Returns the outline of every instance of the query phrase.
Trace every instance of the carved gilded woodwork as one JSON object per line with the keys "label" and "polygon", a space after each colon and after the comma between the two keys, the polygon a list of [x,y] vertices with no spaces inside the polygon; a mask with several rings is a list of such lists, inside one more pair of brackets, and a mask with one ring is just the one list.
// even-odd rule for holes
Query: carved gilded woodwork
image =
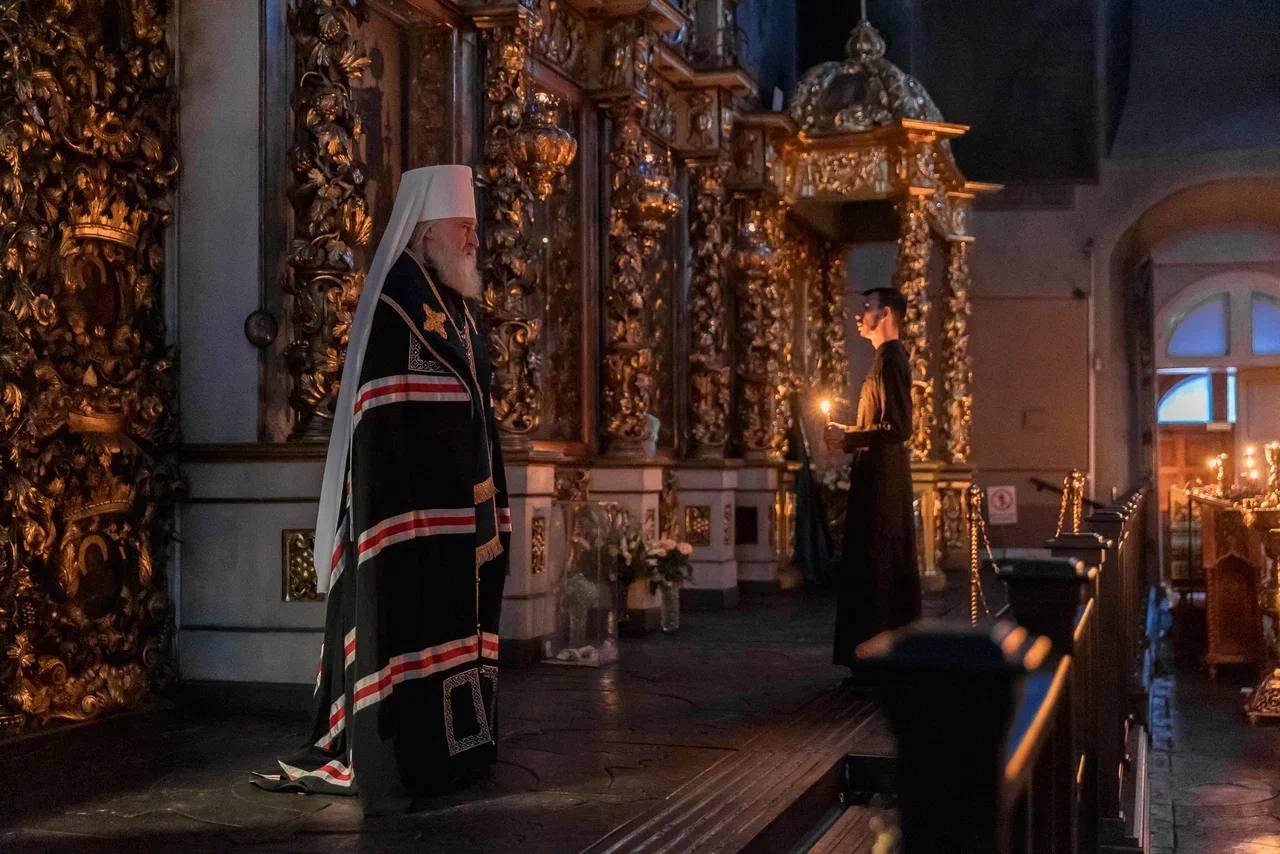
{"label": "carved gilded woodwork", "polygon": [[169,199],[177,172],[166,2],[121,1],[119,27],[106,28],[99,5],[71,0],[0,0],[0,30],[7,44],[0,82],[0,229],[5,249],[0,264],[0,438],[6,449],[0,468],[4,497],[0,521],[0,732],[12,732],[58,719],[84,719],[131,704],[173,674],[172,611],[164,573],[176,492],[174,354],[167,348],[160,300],[164,273],[163,233],[170,220]]}
{"label": "carved gilded woodwork", "polygon": [[585,75],[587,31],[586,21],[563,0],[538,0],[537,10],[541,25],[535,45],[536,56],[556,67],[572,78],[581,79]]}
{"label": "carved gilded woodwork", "polygon": [[530,571],[533,576],[545,572],[547,561],[547,522],[546,517],[540,514],[535,514],[531,520],[530,549]]}
{"label": "carved gilded woodwork", "polygon": [[[782,461],[786,456],[793,419],[792,399],[801,387],[802,377],[796,367],[794,355],[796,333],[797,284],[802,275],[797,268],[800,259],[783,250],[778,256],[781,266],[774,269],[777,303],[770,327],[769,338],[777,368],[774,384],[774,405],[775,413],[768,457],[775,461]],[[784,248],[788,242],[785,224],[787,206],[779,202],[770,202],[766,207],[765,227],[767,240],[771,246]]]}
{"label": "carved gilded woodwork", "polygon": [[282,533],[282,597],[284,602],[304,602],[323,601],[326,596],[317,590],[317,576],[314,563],[314,548],[315,534],[314,529],[284,529]]}
{"label": "carved gilded woodwork", "polygon": [[705,458],[723,458],[728,436],[730,400],[729,329],[726,261],[730,250],[724,182],[729,167],[725,158],[691,164],[692,209],[690,220],[690,242],[692,265],[689,304],[690,328],[690,368],[689,387],[692,435],[697,456]]}
{"label": "carved gilded woodwork", "polygon": [[354,83],[362,78],[370,62],[352,36],[357,16],[364,14],[364,6],[340,0],[291,0],[288,19],[300,68],[294,95],[296,138],[289,156],[295,179],[290,194],[295,219],[284,286],[291,299],[286,363],[291,377],[289,402],[296,416],[292,438],[319,440],[327,436],[336,402],[350,324],[365,275],[357,261],[356,250],[370,241],[372,226],[364,190],[366,175],[357,155],[364,132],[351,91]]}
{"label": "carved gilded woodwork", "polygon": [[725,504],[723,515],[724,517],[723,546],[729,546],[733,544],[733,526],[734,506],[731,504]]}
{"label": "carved gilded woodwork", "polygon": [[654,38],[645,22],[638,17],[625,17],[609,22],[604,32],[601,74],[597,82],[607,91],[621,91],[647,96],[654,46]]}
{"label": "carved gilded woodwork", "polygon": [[899,223],[898,254],[895,285],[907,300],[907,310],[902,333],[912,371],[913,426],[909,444],[913,460],[922,461],[930,458],[933,448],[934,410],[934,378],[930,360],[930,345],[928,335],[928,321],[930,306],[927,275],[932,235],[926,217],[927,200],[917,196],[911,196],[897,204]]}
{"label": "carved gilded woodwork", "polygon": [[611,453],[636,454],[650,435],[648,419],[652,407],[656,368],[654,333],[654,278],[650,271],[668,224],[680,210],[680,200],[670,189],[669,159],[658,153],[641,130],[647,104],[643,98],[635,97],[616,101],[612,107],[614,143],[610,155],[612,178],[610,204],[610,273],[605,289],[604,304],[605,336],[603,408],[603,429]]}
{"label": "carved gilded woodwork", "polygon": [[962,552],[968,540],[967,523],[966,490],[968,486],[957,485],[952,487],[940,488],[938,492],[939,508],[939,550],[943,555]]}
{"label": "carved gilded woodwork", "polygon": [[589,500],[590,488],[590,471],[585,469],[557,468],[555,474],[555,484],[554,491],[556,500],[564,502],[581,502]]}
{"label": "carved gilded woodwork", "polygon": [[691,545],[697,547],[711,546],[711,507],[707,505],[692,505],[685,508],[684,527],[687,542]]}
{"label": "carved gilded woodwork", "polygon": [[965,463],[970,459],[971,449],[972,402],[971,389],[972,367],[968,349],[969,339],[968,322],[971,311],[970,302],[971,282],[969,260],[971,242],[967,240],[952,240],[947,243],[947,267],[943,303],[941,369],[943,388],[942,449],[944,458],[953,463]]}
{"label": "carved gilded woodwork", "polygon": [[694,149],[712,149],[718,145],[718,112],[719,100],[714,90],[696,90],[687,96],[688,118],[688,131],[685,143],[688,147]]}
{"label": "carved gilded woodwork", "polygon": [[739,441],[746,459],[779,461],[785,448],[787,420],[779,402],[789,386],[789,360],[785,351],[790,331],[783,325],[786,310],[778,218],[779,205],[759,198],[742,199],[736,255],[737,279],[737,356]]}
{"label": "carved gilded woodwork", "polygon": [[663,483],[659,498],[659,533],[661,537],[679,540],[684,538],[685,533],[682,519],[679,512],[678,491],[678,478],[674,470],[666,469],[663,473]]}
{"label": "carved gilded woodwork", "polygon": [[582,441],[583,435],[582,386],[583,274],[580,257],[581,245],[581,188],[579,168],[569,168],[555,183],[555,187],[542,208],[535,208],[533,212],[542,214],[530,223],[530,235],[535,253],[531,265],[537,294],[545,295],[545,337],[543,341],[545,359],[556,366],[542,392],[543,425],[540,434],[554,440]]}
{"label": "carved gilded woodwork", "polygon": [[822,266],[823,316],[825,343],[825,358],[819,365],[819,378],[823,387],[836,397],[843,397],[847,390],[849,369],[846,339],[847,322],[846,313],[846,295],[848,284],[847,264],[848,246],[827,243],[823,248],[824,262]]}
{"label": "carved gilded woodwork", "polygon": [[825,360],[825,345],[824,278],[821,261],[821,251],[815,239],[804,232],[789,232],[787,250],[787,263],[791,274],[793,285],[802,296],[805,309],[803,343],[804,358],[799,362],[811,386],[821,386],[822,365]]}
{"label": "carved gilded woodwork", "polygon": [[446,24],[439,23],[413,30],[412,38],[416,56],[417,79],[410,89],[409,116],[410,163],[417,165],[448,163],[452,158],[451,140],[453,117],[451,109],[450,84],[456,75],[453,67],[455,30]]}
{"label": "carved gilded woodwork", "polygon": [[652,134],[668,144],[674,140],[676,129],[676,97],[672,87],[653,75],[647,86],[649,101],[649,108],[645,115],[645,128]]}
{"label": "carved gilded woodwork", "polygon": [[527,435],[538,428],[541,420],[540,393],[542,383],[541,320],[535,313],[540,302],[528,269],[531,253],[527,238],[526,193],[510,142],[521,129],[527,102],[527,60],[532,33],[526,21],[521,19],[483,30],[486,63],[484,89],[486,109],[484,160],[481,172],[485,187],[485,287],[482,303],[489,325],[490,350],[494,373],[495,416],[505,445],[528,444]]}
{"label": "carved gilded woodwork", "polygon": [[523,176],[524,183],[535,199],[544,200],[550,194],[555,183],[573,160],[577,150],[577,143],[572,134],[559,125],[559,99],[550,93],[540,90],[535,92],[528,103],[523,121],[508,142],[510,156]]}
{"label": "carved gilded woodwork", "polygon": [[874,199],[889,195],[893,190],[888,153],[883,146],[865,148],[804,150],[797,153],[788,165],[788,186],[797,199],[810,199],[834,196],[844,199]]}

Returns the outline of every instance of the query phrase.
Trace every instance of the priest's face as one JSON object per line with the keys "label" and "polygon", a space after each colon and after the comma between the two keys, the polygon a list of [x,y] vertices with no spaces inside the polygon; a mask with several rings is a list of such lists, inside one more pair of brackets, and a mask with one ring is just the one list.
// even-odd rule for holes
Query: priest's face
{"label": "priest's face", "polygon": [[466,297],[473,298],[480,296],[482,287],[477,265],[478,241],[476,231],[476,221],[471,218],[450,218],[429,221],[421,224],[421,245],[424,256],[431,261],[444,284]]}

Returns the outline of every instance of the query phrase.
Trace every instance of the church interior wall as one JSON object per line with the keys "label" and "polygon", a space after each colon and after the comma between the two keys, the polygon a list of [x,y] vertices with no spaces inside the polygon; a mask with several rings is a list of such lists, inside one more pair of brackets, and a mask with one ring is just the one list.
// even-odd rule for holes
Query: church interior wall
{"label": "church interior wall", "polygon": [[258,306],[261,275],[259,171],[257,155],[259,143],[260,42],[258,4],[252,0],[227,0],[217,3],[183,3],[178,28],[180,128],[179,145],[182,170],[177,196],[178,265],[169,272],[178,282],[182,434],[185,443],[255,442],[258,429],[258,353],[240,333],[245,317]]}
{"label": "church interior wall", "polygon": [[[1146,253],[1172,234],[1189,233],[1187,240],[1203,244],[1164,244],[1169,258],[1220,258],[1234,255],[1261,261],[1270,251],[1267,229],[1250,226],[1233,238],[1236,250],[1194,227],[1258,218],[1246,209],[1255,205],[1235,190],[1219,199],[1202,201],[1197,211],[1182,211],[1170,222],[1144,220],[1144,214],[1180,191],[1226,179],[1273,179],[1280,174],[1280,150],[1213,151],[1184,157],[1105,160],[1099,184],[1076,187],[1071,210],[977,210],[972,221],[978,244],[973,256],[975,304],[971,338],[975,359],[975,460],[980,482],[990,483],[990,472],[1005,466],[1006,449],[1023,443],[1024,429],[1015,417],[995,418],[989,408],[1002,397],[1017,364],[1018,384],[1049,390],[1087,386],[1090,361],[1087,357],[1054,361],[1017,359],[1021,341],[1053,337],[1067,351],[1084,347],[1090,335],[1085,300],[1072,297],[1075,291],[1094,294],[1096,413],[1096,477],[1087,492],[1101,500],[1131,483],[1141,453],[1131,453],[1134,440],[1129,343],[1133,330],[1123,305],[1136,244]],[[1054,394],[1046,396],[1045,416],[1051,424],[1087,424],[1087,406],[1080,413],[1074,396]],[[1042,325],[1016,322],[1002,304],[1043,299],[1058,301],[1063,310],[1042,318]],[[1087,433],[1083,449],[1073,438],[1058,448],[1071,450],[1069,466],[1088,466]],[[1034,467],[1048,467],[1027,461],[1028,469],[1013,471],[1002,482],[1018,485],[1020,503]],[[1035,545],[1045,534],[1043,524],[1020,533],[1018,546]],[[1056,431],[1043,436],[1046,449],[1058,442]],[[1143,236],[1134,231],[1140,222],[1146,223]],[[1031,501],[1051,501],[1047,492]],[[1092,241],[1092,258],[1085,247]]]}

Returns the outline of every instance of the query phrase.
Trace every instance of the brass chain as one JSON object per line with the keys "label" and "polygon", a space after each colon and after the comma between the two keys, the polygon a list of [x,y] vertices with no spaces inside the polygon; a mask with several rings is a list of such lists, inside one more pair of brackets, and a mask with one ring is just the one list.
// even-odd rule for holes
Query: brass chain
{"label": "brass chain", "polygon": [[992,567],[996,566],[985,521],[981,511],[983,490],[976,484],[971,484],[967,490],[967,517],[969,525],[969,606],[971,625],[977,625],[984,612],[988,618],[992,617],[981,579],[980,538]]}
{"label": "brass chain", "polygon": [[1077,469],[1072,469],[1064,478],[1062,494],[1055,533],[1055,537],[1063,535],[1068,512],[1071,514],[1071,533],[1078,533],[1081,527],[1082,519],[1085,479],[1085,475]]}

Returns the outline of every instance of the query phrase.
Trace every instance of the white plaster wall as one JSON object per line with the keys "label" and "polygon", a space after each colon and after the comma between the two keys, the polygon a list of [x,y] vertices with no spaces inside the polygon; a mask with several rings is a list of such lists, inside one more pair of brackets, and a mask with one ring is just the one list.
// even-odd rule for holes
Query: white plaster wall
{"label": "white plaster wall", "polygon": [[184,440],[189,443],[254,441],[258,436],[258,354],[241,332],[245,317],[257,307],[260,284],[259,78],[260,74],[259,0],[219,0],[181,4],[179,26],[180,179],[178,185],[178,298],[181,420]]}

